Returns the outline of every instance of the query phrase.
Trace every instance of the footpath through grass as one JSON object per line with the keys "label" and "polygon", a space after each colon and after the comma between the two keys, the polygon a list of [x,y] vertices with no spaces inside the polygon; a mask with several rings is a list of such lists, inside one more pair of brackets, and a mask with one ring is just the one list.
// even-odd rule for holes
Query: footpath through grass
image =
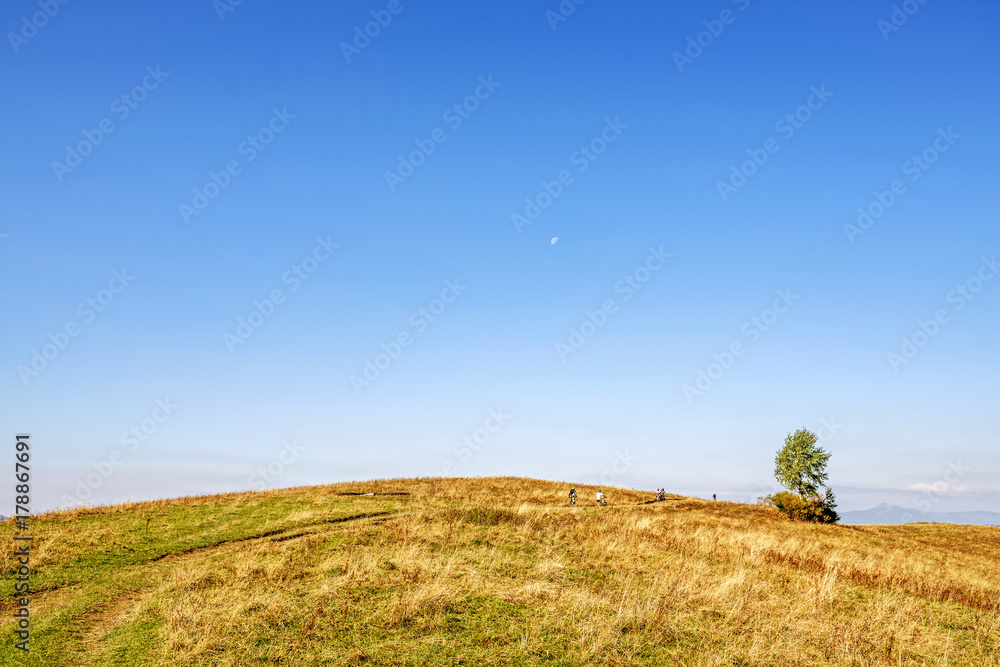
{"label": "footpath through grass", "polygon": [[[122,602],[163,583],[164,577],[184,558],[199,559],[224,546],[265,539],[281,540],[305,535],[345,521],[385,515],[397,511],[406,500],[372,501],[368,498],[330,494],[327,500],[295,492],[275,492],[266,494],[234,494],[52,513],[31,522],[31,568],[31,648],[27,658],[14,648],[13,628],[8,621],[15,605],[12,574],[15,569],[12,546],[0,556],[6,583],[1,605],[6,627],[5,644],[0,650],[0,664],[49,665],[85,665],[95,658],[89,630],[100,627]],[[104,664],[150,664],[149,646],[157,641],[156,629],[162,619],[145,618],[110,639],[120,648]],[[13,544],[11,522],[0,525],[5,544]]]}

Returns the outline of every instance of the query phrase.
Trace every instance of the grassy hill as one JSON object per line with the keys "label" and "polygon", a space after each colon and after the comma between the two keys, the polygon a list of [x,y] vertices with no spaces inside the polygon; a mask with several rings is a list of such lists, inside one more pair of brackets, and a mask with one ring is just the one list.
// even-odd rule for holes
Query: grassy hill
{"label": "grassy hill", "polygon": [[595,507],[592,487],[579,487],[581,502],[574,508],[567,507],[568,484],[516,478],[391,480],[161,501],[53,513],[34,519],[32,642],[28,658],[13,648],[13,524],[4,522],[1,664],[62,665],[713,665],[1000,665],[1000,528],[935,524],[888,526],[824,526],[789,522],[764,507],[672,497],[655,504],[652,493],[608,488],[609,507]]}

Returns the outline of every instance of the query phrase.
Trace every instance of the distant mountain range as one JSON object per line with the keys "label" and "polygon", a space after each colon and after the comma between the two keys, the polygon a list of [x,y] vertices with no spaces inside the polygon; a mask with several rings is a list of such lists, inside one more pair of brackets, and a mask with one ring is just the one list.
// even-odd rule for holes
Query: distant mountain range
{"label": "distant mountain range", "polygon": [[1000,513],[987,511],[941,512],[925,512],[882,503],[876,507],[867,510],[840,512],[841,523],[848,524],[900,524],[921,522],[1000,526]]}

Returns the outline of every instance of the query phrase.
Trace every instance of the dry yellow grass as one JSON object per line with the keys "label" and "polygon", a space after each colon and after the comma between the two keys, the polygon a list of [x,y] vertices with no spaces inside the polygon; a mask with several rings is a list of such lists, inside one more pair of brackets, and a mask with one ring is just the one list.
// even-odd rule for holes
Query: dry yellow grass
{"label": "dry yellow grass", "polygon": [[[567,507],[568,484],[514,478],[392,480],[178,500],[54,514],[35,520],[37,537],[34,664],[601,665],[1000,665],[1000,528],[941,525],[848,527],[791,523],[767,508],[670,496],[665,503],[650,503],[654,494],[609,488],[610,507],[594,507],[592,487],[579,487],[579,507]],[[4,598],[5,664],[17,664],[9,634],[11,598]],[[13,567],[8,549],[0,560],[6,573]],[[340,495],[349,493],[405,493],[410,495]]]}

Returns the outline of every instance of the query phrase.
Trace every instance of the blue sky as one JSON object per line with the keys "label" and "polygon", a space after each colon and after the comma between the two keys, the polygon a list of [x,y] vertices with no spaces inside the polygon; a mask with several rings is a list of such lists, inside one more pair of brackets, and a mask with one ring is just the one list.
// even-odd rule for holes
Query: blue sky
{"label": "blue sky", "polygon": [[[5,310],[0,381],[4,431],[32,433],[35,508],[359,479],[431,475],[519,475],[749,500],[771,489],[773,458],[786,433],[803,426],[819,432],[832,455],[830,477],[844,510],[889,502],[925,510],[1000,509],[998,446],[998,251],[998,7],[984,1],[883,4],[856,1],[776,7],[759,1],[616,4],[591,0],[558,21],[556,0],[465,6],[418,2],[266,3],[184,2],[158,6],[17,1],[0,11],[4,146],[0,159],[0,262]],[[858,227],[859,207],[874,215]]]}

